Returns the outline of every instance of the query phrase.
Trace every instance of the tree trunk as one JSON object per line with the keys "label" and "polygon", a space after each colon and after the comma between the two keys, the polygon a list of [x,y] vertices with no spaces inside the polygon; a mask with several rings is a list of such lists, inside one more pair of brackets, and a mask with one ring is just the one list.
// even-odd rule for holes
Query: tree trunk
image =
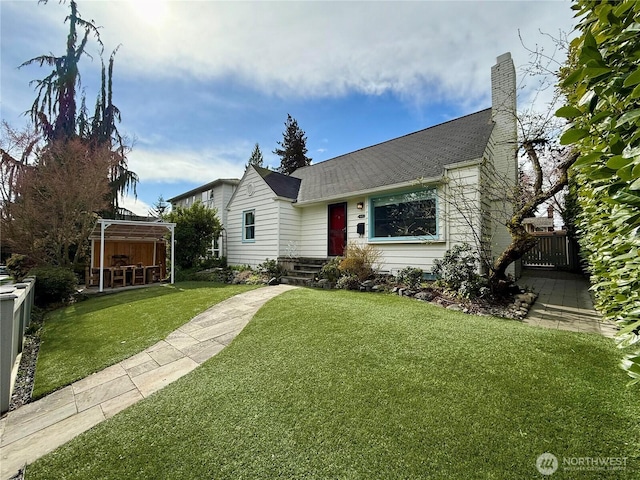
{"label": "tree trunk", "polygon": [[507,226],[512,239],[510,244],[494,262],[489,275],[489,282],[493,291],[498,292],[502,290],[508,283],[506,273],[508,266],[519,259],[537,243],[536,237],[527,232],[520,222],[515,222],[513,218]]}

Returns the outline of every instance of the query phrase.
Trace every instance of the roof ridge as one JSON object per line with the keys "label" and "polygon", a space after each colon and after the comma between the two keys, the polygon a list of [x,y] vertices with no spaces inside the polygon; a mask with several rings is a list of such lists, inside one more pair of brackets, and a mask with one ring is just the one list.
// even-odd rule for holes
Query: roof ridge
{"label": "roof ridge", "polygon": [[413,135],[457,121],[461,120],[468,117],[492,110],[490,106],[489,108],[484,109],[451,119],[441,123],[428,127],[403,135],[396,137],[371,145],[339,155],[323,161],[296,169],[292,174],[293,175],[299,170],[309,169],[311,167],[317,166],[334,160],[338,160],[345,156],[349,155],[394,141]]}

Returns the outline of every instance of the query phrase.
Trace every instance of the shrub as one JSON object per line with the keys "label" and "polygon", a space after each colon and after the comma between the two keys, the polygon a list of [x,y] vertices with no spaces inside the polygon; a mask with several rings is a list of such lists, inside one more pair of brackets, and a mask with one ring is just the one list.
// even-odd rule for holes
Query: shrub
{"label": "shrub", "polygon": [[359,290],[360,286],[360,282],[357,276],[352,274],[348,274],[339,278],[336,284],[336,288],[340,289],[351,290]]}
{"label": "shrub", "polygon": [[329,282],[335,284],[338,280],[342,274],[339,267],[343,259],[342,257],[334,257],[324,264],[319,273],[320,278],[329,280]]}
{"label": "shrub", "polygon": [[15,281],[20,282],[25,277],[26,277],[30,270],[34,267],[34,263],[25,255],[17,254],[13,254],[8,260],[6,266],[8,271]]}
{"label": "shrub", "polygon": [[227,268],[227,260],[225,256],[219,257],[213,257],[209,256],[200,262],[200,269],[223,268]]}
{"label": "shrub", "polygon": [[372,245],[360,245],[354,242],[350,242],[345,251],[345,258],[340,262],[339,267],[340,271],[346,274],[356,276],[360,282],[364,281],[373,276],[382,252]]}
{"label": "shrub", "polygon": [[247,265],[233,265],[229,268],[232,270],[238,272],[248,271],[252,271],[252,269],[250,265],[246,264]]}
{"label": "shrub", "polygon": [[48,266],[42,266],[31,270],[29,273],[36,277],[35,290],[35,304],[41,307],[56,303],[67,303],[76,291],[77,285],[77,280],[74,272],[64,267]]}
{"label": "shrub", "polygon": [[286,269],[275,260],[271,260],[267,258],[265,261],[257,266],[257,271],[269,277],[269,279],[274,277],[278,280],[287,273]]}
{"label": "shrub", "polygon": [[221,268],[210,271],[202,271],[194,273],[189,280],[201,281],[205,281],[219,283],[228,283],[230,278],[231,272],[230,270]]}
{"label": "shrub", "polygon": [[446,252],[442,260],[434,260],[434,266],[432,273],[440,277],[438,283],[458,293],[461,297],[470,298],[478,295],[484,284],[482,277],[476,273],[479,262],[477,254],[473,252],[470,245],[466,244],[457,244]]}
{"label": "shrub", "polygon": [[406,286],[411,289],[419,288],[422,280],[423,274],[423,269],[407,266],[399,271],[397,278],[397,282]]}

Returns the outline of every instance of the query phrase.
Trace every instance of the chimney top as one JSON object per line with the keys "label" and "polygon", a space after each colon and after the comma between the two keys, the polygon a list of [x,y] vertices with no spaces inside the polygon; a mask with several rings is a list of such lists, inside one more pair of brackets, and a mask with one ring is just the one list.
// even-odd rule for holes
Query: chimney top
{"label": "chimney top", "polygon": [[497,57],[496,63],[501,63],[510,59],[511,59],[511,56],[510,52],[507,52]]}
{"label": "chimney top", "polygon": [[554,218],[554,207],[553,205],[549,205],[547,209],[548,218]]}

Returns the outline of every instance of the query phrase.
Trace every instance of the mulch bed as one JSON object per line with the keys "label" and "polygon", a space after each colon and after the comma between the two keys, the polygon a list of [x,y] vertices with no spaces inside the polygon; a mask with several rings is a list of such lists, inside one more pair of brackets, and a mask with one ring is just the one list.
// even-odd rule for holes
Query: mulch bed
{"label": "mulch bed", "polygon": [[33,389],[34,379],[36,367],[37,357],[40,345],[40,328],[35,333],[25,336],[22,355],[9,407],[9,411],[14,410],[30,402]]}

